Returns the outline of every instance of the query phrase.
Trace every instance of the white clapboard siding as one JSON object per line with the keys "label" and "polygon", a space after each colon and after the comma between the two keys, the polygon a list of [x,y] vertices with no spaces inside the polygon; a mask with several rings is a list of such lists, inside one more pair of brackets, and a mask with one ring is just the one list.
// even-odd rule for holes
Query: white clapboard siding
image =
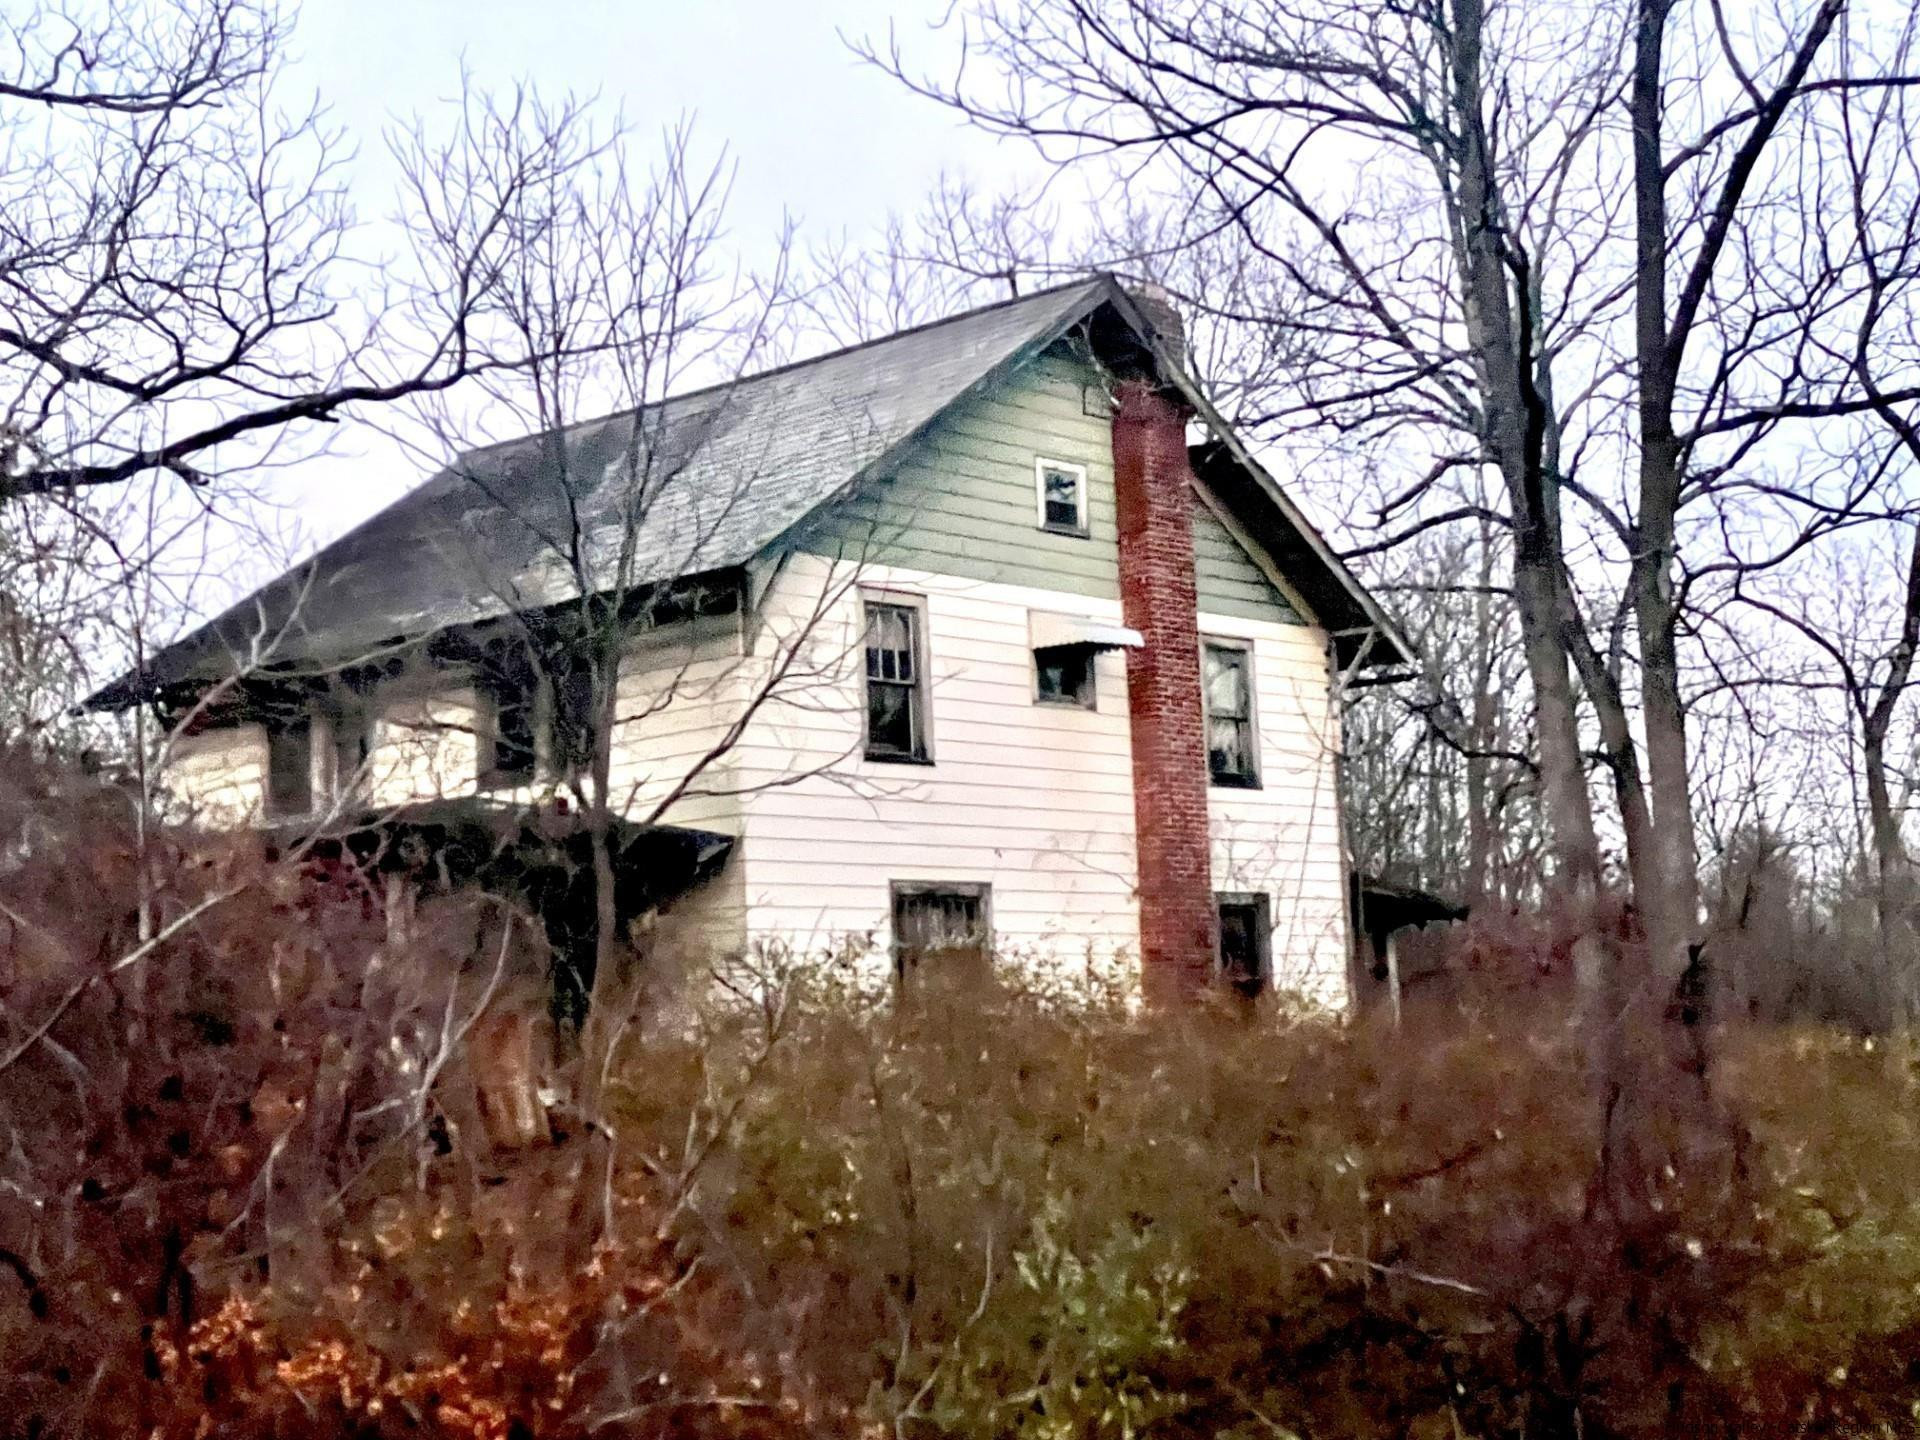
{"label": "white clapboard siding", "polygon": [[[750,701],[759,667],[742,657],[739,616],[704,616],[657,627],[633,637],[624,656],[616,698],[616,721],[610,774],[612,795],[621,812],[636,820],[649,819],[737,834],[739,811],[733,752],[725,743],[727,731]],[[655,811],[677,791],[683,792],[656,816]]]}
{"label": "white clapboard siding", "polygon": [[217,827],[247,824],[258,817],[263,807],[267,749],[266,731],[258,723],[216,728],[175,736],[165,756],[165,786],[186,820]]}
{"label": "white clapboard siding", "polygon": [[[1138,948],[1129,745],[1123,658],[1101,656],[1095,683],[1096,709],[1043,705],[1034,700],[1029,610],[1064,610],[1118,620],[1118,602],[871,564],[856,574],[861,587],[924,597],[933,765],[905,765],[865,760],[861,595],[847,589],[811,632],[821,654],[844,657],[835,675],[820,674],[807,704],[774,703],[750,726],[736,761],[743,784],[757,786],[745,798],[742,864],[750,938],[769,942],[797,935],[827,949],[870,934],[883,964],[894,880],[988,883],[996,943],[1115,963]],[[765,605],[785,617],[791,644],[791,617],[854,567],[799,555],[770,590]]]}
{"label": "white clapboard siding", "polygon": [[455,681],[440,688],[427,688],[423,677],[410,677],[398,693],[375,694],[371,703],[375,718],[362,790],[368,805],[382,808],[473,793],[477,775],[478,733],[486,721],[473,688]]}
{"label": "white clapboard siding", "polygon": [[[643,819],[718,743],[744,692],[737,616],[722,616],[675,622],[634,636],[622,667],[612,776],[614,794],[623,812]],[[388,682],[366,699],[372,721],[368,759],[355,781],[354,804],[372,809],[470,795],[477,789],[479,740],[489,726],[487,709],[463,673],[414,671]],[[217,807],[224,823],[259,817],[264,799],[267,745],[263,727],[250,723],[208,729],[177,740],[168,765],[169,784],[189,806]],[[738,803],[695,794],[673,805],[661,818],[666,822],[706,825],[733,833]],[[330,735],[324,715],[313,716],[317,802],[333,778],[322,758]],[[704,792],[736,788],[724,762],[700,771],[698,788]],[[551,781],[495,792],[502,801],[532,803],[554,788]]]}
{"label": "white clapboard siding", "polygon": [[1337,785],[1338,713],[1332,705],[1324,633],[1316,628],[1203,612],[1200,623],[1203,635],[1252,643],[1255,717],[1260,747],[1260,789],[1214,788],[1209,792],[1213,884],[1217,891],[1266,894],[1270,905],[1275,984],[1331,1004],[1344,1004],[1349,966],[1346,878]]}
{"label": "white clapboard siding", "polygon": [[[891,881],[946,881],[990,884],[994,940],[1003,952],[1070,966],[1091,955],[1101,965],[1125,964],[1138,949],[1131,750],[1122,655],[1100,657],[1094,711],[1034,703],[1028,612],[1059,609],[1117,620],[1118,603],[869,564],[858,581],[879,594],[909,594],[924,600],[931,704],[932,766],[897,765],[862,758],[862,673],[851,653],[834,696],[798,709],[773,704],[747,732],[735,761],[746,795],[741,856],[749,938],[834,948],[868,935],[880,964],[889,938]],[[1309,626],[1206,614],[1202,631],[1252,643],[1263,789],[1211,791],[1215,889],[1267,894],[1273,920],[1276,983],[1334,1004],[1343,1001],[1346,972],[1344,886],[1323,632]],[[862,623],[859,596],[851,593],[815,630],[824,647],[845,650]],[[799,556],[765,602],[780,608],[790,585],[817,594],[829,561]]]}

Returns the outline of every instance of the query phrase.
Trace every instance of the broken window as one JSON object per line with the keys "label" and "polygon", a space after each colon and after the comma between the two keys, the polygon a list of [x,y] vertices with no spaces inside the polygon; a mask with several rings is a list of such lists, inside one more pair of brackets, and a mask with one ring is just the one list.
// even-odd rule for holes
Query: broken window
{"label": "broken window", "polygon": [[868,759],[922,761],[928,759],[925,686],[921,658],[921,611],[912,604],[867,602],[865,650],[867,717],[866,752]]}
{"label": "broken window", "polygon": [[1094,650],[1085,646],[1057,646],[1035,651],[1038,697],[1041,701],[1077,705],[1092,709],[1094,702]]}
{"label": "broken window", "polygon": [[1214,784],[1254,788],[1259,784],[1249,648],[1242,644],[1208,641],[1204,648],[1204,687],[1208,736],[1209,770]]}
{"label": "broken window", "polygon": [[269,725],[267,735],[266,811],[270,818],[287,818],[307,815],[312,810],[313,792],[312,763],[313,752],[311,724],[305,716],[280,719]]}
{"label": "broken window", "polygon": [[1036,463],[1039,526],[1051,532],[1083,536],[1088,533],[1086,471],[1084,466],[1040,459]]}
{"label": "broken window", "polygon": [[978,884],[898,882],[892,888],[894,958],[897,974],[904,979],[925,968],[947,979],[963,974],[979,974],[987,964],[990,948],[988,913],[990,887]]}
{"label": "broken window", "polygon": [[1258,995],[1266,987],[1271,970],[1270,918],[1267,897],[1263,894],[1235,894],[1218,896],[1219,971],[1223,981],[1247,996]]}

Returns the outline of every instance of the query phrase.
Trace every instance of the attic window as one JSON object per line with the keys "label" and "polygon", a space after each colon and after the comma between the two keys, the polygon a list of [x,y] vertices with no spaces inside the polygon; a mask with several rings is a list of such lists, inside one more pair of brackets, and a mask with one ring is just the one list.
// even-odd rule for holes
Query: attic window
{"label": "attic window", "polygon": [[1039,528],[1049,532],[1083,537],[1088,534],[1086,470],[1084,466],[1040,458],[1036,460],[1036,490]]}

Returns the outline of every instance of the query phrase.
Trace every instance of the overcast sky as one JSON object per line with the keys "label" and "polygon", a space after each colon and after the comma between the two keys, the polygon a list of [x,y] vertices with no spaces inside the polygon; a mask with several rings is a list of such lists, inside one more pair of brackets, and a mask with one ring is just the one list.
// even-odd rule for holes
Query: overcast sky
{"label": "overcast sky", "polygon": [[[858,242],[882,227],[890,211],[912,212],[943,168],[991,188],[1007,165],[1027,158],[974,132],[856,59],[841,36],[885,38],[890,20],[908,51],[932,64],[955,51],[951,32],[933,28],[947,9],[942,0],[632,0],[306,0],[286,101],[316,92],[360,148],[351,180],[356,206],[364,219],[392,212],[395,180],[380,135],[385,125],[418,112],[430,119],[456,92],[462,59],[483,87],[531,78],[545,94],[597,94],[643,137],[689,114],[707,154],[724,145],[738,168],[728,215],[730,233],[751,260],[791,211],[813,239],[845,231]],[[348,424],[332,439],[332,456],[280,470],[265,486],[296,520],[305,549],[333,537],[425,477],[377,436]],[[243,565],[195,607],[203,611],[262,578]]]}

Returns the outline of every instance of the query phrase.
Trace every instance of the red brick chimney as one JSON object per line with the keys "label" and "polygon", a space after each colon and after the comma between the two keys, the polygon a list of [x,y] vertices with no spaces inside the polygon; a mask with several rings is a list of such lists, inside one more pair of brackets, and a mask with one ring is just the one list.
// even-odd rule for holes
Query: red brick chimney
{"label": "red brick chimney", "polygon": [[1191,473],[1186,444],[1187,409],[1150,381],[1121,382],[1111,417],[1117,511],[1119,575],[1125,624],[1141,632],[1145,646],[1127,653],[1134,786],[1143,990],[1150,1001],[1176,998],[1207,984],[1215,964],[1217,914],[1211,883],[1208,825],[1208,766],[1203,717],[1192,518]]}

